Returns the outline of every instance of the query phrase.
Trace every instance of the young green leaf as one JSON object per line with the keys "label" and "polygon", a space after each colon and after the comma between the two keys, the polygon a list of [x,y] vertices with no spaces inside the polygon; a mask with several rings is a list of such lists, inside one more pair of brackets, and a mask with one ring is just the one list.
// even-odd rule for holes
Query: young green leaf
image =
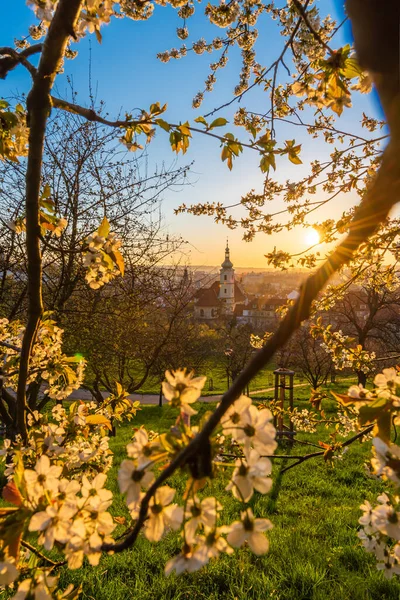
{"label": "young green leaf", "polygon": [[101,224],[98,229],[98,235],[102,237],[107,237],[110,231],[110,226],[108,220],[106,216],[104,216]]}
{"label": "young green leaf", "polygon": [[216,119],[208,126],[209,131],[210,130],[216,127],[220,127],[225,126],[228,122],[225,118],[221,117],[220,117]]}

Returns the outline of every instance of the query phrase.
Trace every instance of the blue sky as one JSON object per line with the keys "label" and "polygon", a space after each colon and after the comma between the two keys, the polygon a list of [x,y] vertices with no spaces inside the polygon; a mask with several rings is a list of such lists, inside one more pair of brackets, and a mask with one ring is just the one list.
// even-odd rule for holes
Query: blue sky
{"label": "blue sky", "polygon": [[[195,112],[190,105],[196,92],[203,89],[203,82],[209,71],[208,65],[216,59],[212,54],[196,55],[190,52],[186,58],[164,64],[157,60],[156,53],[181,45],[174,30],[182,23],[173,8],[156,6],[153,16],[145,23],[127,19],[113,20],[110,25],[102,28],[103,40],[101,46],[92,35],[73,47],[80,51],[76,60],[65,62],[65,74],[57,78],[57,90],[62,96],[67,88],[66,75],[71,77],[82,104],[88,103],[89,44],[92,57],[92,82],[97,91],[97,98],[105,101],[107,110],[112,115],[141,107],[146,108],[155,101],[169,104],[165,119],[172,121],[190,121],[231,99],[240,68],[239,52],[233,52],[225,69],[219,72],[218,81],[213,92],[207,95],[201,108]],[[220,160],[219,142],[197,135],[186,155],[177,159],[180,165],[195,161],[190,178],[194,185],[178,191],[165,192],[163,204],[166,226],[170,232],[180,234],[188,240],[188,258],[192,264],[216,265],[222,259],[226,236],[229,236],[233,261],[238,266],[267,267],[264,255],[275,247],[298,251],[307,247],[303,230],[299,229],[272,237],[260,235],[249,244],[241,240],[241,230],[231,231],[221,225],[214,224],[211,218],[186,215],[174,216],[173,209],[183,202],[187,204],[205,201],[235,202],[252,188],[260,189],[263,179],[258,167],[258,158],[255,152],[245,152],[235,164],[232,173]],[[26,35],[29,25],[36,22],[33,13],[23,0],[0,4],[0,45],[12,45],[14,39]],[[310,160],[327,155],[327,149],[318,141],[310,140],[297,129],[297,140],[303,144],[302,153],[303,166],[295,166],[285,160],[278,163],[281,180],[301,178]],[[267,16],[260,23],[260,32],[256,47],[259,63],[271,64],[283,42],[275,23]],[[197,4],[195,17],[188,21],[190,36],[187,44],[204,36],[208,42],[215,36],[223,36],[223,30],[209,25],[202,13],[204,4]],[[170,165],[175,159],[168,142],[168,135],[161,132],[149,147],[149,165],[161,164]],[[12,71],[6,81],[0,81],[0,97],[29,91],[29,77],[23,67]],[[361,110],[373,115],[377,112],[371,97],[361,96],[355,99],[354,110],[347,111],[341,121],[341,128],[354,128],[354,114],[360,114]],[[257,91],[244,97],[242,105],[255,110],[262,110],[269,101],[266,97]],[[320,4],[340,21],[343,15],[341,1],[323,0]],[[293,130],[283,127],[277,133],[283,140],[294,138]],[[231,120],[238,107],[236,103],[219,114]],[[339,212],[352,201],[347,197],[339,203]],[[244,140],[245,135],[228,125],[221,132],[232,130]],[[341,41],[349,39],[349,29],[344,27]],[[326,214],[317,215],[318,220],[328,218]]]}

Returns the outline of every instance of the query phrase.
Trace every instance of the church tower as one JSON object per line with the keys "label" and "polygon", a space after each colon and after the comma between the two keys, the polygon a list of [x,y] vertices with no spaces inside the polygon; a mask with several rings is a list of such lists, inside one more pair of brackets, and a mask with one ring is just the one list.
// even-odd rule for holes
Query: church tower
{"label": "church tower", "polygon": [[220,277],[219,298],[222,302],[224,306],[223,311],[226,314],[233,314],[235,306],[235,278],[233,265],[230,259],[230,252],[227,239],[227,243],[225,251],[225,259],[221,266],[220,273]]}

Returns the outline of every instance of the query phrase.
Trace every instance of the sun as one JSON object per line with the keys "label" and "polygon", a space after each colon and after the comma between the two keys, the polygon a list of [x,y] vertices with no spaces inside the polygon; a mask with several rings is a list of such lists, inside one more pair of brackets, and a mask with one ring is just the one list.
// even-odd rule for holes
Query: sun
{"label": "sun", "polygon": [[315,229],[311,228],[306,231],[305,236],[305,241],[309,246],[313,246],[319,244],[320,242],[320,238],[319,234]]}

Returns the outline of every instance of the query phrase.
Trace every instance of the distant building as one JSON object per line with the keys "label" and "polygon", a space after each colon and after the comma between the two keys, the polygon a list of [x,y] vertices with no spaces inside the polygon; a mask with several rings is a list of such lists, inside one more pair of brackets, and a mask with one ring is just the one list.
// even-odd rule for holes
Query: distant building
{"label": "distant building", "polygon": [[263,297],[265,298],[255,298],[242,307],[242,311],[240,317],[238,315],[238,320],[243,323],[248,323],[258,329],[275,329],[280,319],[277,309],[286,304],[286,298]]}
{"label": "distant building", "polygon": [[210,320],[225,316],[234,316],[236,306],[245,301],[246,297],[239,284],[235,279],[235,271],[232,263],[230,259],[230,249],[229,251],[228,240],[225,251],[225,259],[221,265],[219,280],[214,282],[211,286],[201,288],[196,292],[194,310],[195,318],[199,320]]}

